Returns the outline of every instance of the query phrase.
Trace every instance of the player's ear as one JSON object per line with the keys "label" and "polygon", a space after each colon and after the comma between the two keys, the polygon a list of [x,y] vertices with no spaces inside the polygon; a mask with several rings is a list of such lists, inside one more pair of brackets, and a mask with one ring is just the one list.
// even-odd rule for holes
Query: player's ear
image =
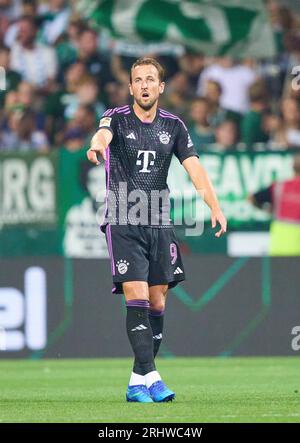
{"label": "player's ear", "polygon": [[129,88],[129,90],[131,97],[133,94],[132,87],[131,83],[128,84]]}
{"label": "player's ear", "polygon": [[164,91],[165,86],[165,82],[161,82],[159,86],[159,92],[161,95]]}

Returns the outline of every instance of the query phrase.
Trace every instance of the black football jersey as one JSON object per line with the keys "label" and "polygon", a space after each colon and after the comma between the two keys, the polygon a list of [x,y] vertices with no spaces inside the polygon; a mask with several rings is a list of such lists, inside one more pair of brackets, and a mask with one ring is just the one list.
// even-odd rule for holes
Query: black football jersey
{"label": "black football jersey", "polygon": [[134,112],[132,104],[121,107],[107,110],[100,119],[99,128],[106,128],[112,132],[113,138],[107,149],[106,172],[107,204],[105,221],[114,224],[131,224],[158,227],[166,227],[171,225],[169,189],[167,185],[168,172],[173,153],[181,163],[187,158],[193,156],[198,156],[184,123],[176,116],[158,107],[154,120],[150,123],[141,121]]}

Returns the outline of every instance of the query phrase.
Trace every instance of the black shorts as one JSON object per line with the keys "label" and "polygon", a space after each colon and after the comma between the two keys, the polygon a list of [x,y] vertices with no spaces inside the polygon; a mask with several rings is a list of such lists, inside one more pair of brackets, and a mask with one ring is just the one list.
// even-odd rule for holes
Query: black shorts
{"label": "black shorts", "polygon": [[142,226],[126,225],[111,225],[107,224],[105,231],[107,244],[111,262],[111,268],[114,286],[112,290],[113,293],[123,293],[122,283],[129,281],[147,281],[149,286],[168,284],[169,288],[176,286],[179,282],[185,280],[185,274],[178,244],[173,227],[167,228],[155,228]]}

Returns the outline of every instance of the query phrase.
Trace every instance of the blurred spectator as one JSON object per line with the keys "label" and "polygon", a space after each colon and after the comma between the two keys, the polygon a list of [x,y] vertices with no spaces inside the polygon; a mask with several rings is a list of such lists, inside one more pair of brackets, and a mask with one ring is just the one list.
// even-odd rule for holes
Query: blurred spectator
{"label": "blurred spectator", "polygon": [[11,111],[17,110],[23,113],[30,112],[34,115],[36,128],[43,131],[45,127],[45,116],[43,112],[39,109],[38,102],[36,98],[36,92],[34,86],[27,82],[20,82],[16,91],[12,91],[7,94],[5,100],[3,124],[4,128],[7,122],[7,117]]}
{"label": "blurred spectator", "polygon": [[[56,146],[60,146],[63,142],[65,132],[69,129],[79,128],[84,134],[85,140],[85,146],[95,132],[96,122],[103,114],[106,108],[104,106],[98,99],[98,86],[96,80],[88,75],[82,77],[76,86],[75,85],[76,94],[70,94],[69,99],[70,108],[65,108],[64,113],[64,117],[60,122],[60,128],[56,127],[53,141]],[[56,119],[54,118],[55,112],[54,110],[53,118],[56,123]]]}
{"label": "blurred spectator", "polygon": [[194,95],[192,91],[188,80],[188,76],[183,72],[179,71],[173,77],[166,85],[165,93],[160,99],[160,106],[166,109],[170,109],[176,114],[185,120],[188,116],[190,102]]}
{"label": "blurred spectator", "polygon": [[294,18],[292,13],[285,5],[280,5],[278,1],[274,0],[267,0],[266,4],[271,24],[272,25],[277,49],[278,53],[282,53],[285,49],[284,44],[284,37],[286,32],[290,30],[294,27]]}
{"label": "blurred spectator", "polygon": [[234,64],[232,59],[228,57],[223,57],[204,69],[199,78],[198,95],[205,96],[206,94],[206,85],[208,80],[213,80],[218,82],[221,86],[222,92],[220,100],[220,105],[225,109],[234,113],[238,116],[245,113],[249,109],[248,88],[256,80],[256,74],[253,68],[239,63]]}
{"label": "blurred spectator", "polygon": [[71,13],[71,9],[68,5],[68,1],[64,0],[48,0],[47,5],[45,2],[40,8],[40,13],[38,18],[40,23],[38,36],[40,41],[47,44],[54,44],[67,28]]}
{"label": "blurred spectator", "polygon": [[191,109],[191,118],[193,123],[189,128],[189,133],[197,151],[201,154],[201,151],[207,149],[206,146],[208,144],[215,143],[215,138],[214,133],[208,121],[209,113],[209,104],[206,98],[197,98],[192,102]]}
{"label": "blurred spectator", "polygon": [[44,112],[42,112],[41,108],[41,104],[37,96],[36,90],[33,85],[27,82],[22,82],[18,84],[17,93],[17,97],[18,103],[24,110],[34,112],[36,124],[38,129],[44,130],[45,126],[45,116]]}
{"label": "blurred spectator", "polygon": [[279,122],[277,129],[275,131],[274,136],[272,142],[272,147],[291,148],[300,147],[300,111],[298,101],[292,98],[287,98],[282,101],[281,110],[282,114],[282,118]]}
{"label": "blurred spectator", "polygon": [[8,127],[0,132],[0,149],[3,151],[9,151],[13,150],[18,151],[30,151],[32,150],[46,152],[49,148],[49,144],[45,133],[37,129],[35,121],[35,114],[29,111],[25,112],[15,110],[17,111],[11,111],[8,116]]}
{"label": "blurred spectator", "polygon": [[65,131],[63,142],[63,147],[67,150],[71,152],[74,152],[80,150],[84,145],[85,140],[85,136],[84,131],[78,128],[71,128]]}
{"label": "blurred spectator", "polygon": [[205,66],[205,58],[203,54],[192,52],[187,52],[179,58],[179,62],[180,70],[188,76],[188,80],[190,85],[194,92],[196,92],[198,83],[199,77]]}
{"label": "blurred spectator", "polygon": [[268,99],[265,85],[263,81],[257,81],[250,86],[249,91],[250,105],[251,103],[250,109],[243,117],[241,124],[241,141],[245,144],[248,149],[252,149],[255,143],[260,143],[267,142],[268,136],[265,131],[263,125],[264,117],[264,113],[267,107],[267,103]]}
{"label": "blurred spectator", "polygon": [[[23,0],[21,10],[18,18],[24,16],[32,17],[34,19],[32,20],[37,20],[38,8],[37,0]],[[18,37],[19,29],[19,20],[15,20],[10,23],[10,25],[5,34],[5,44],[9,47],[11,48],[14,43],[16,43]],[[37,24],[38,26],[38,21]]]}
{"label": "blurred spectator", "polygon": [[260,146],[256,143],[255,150],[262,149],[269,149],[271,150],[280,149],[284,148],[282,146],[278,146],[274,141],[276,132],[277,132],[281,124],[281,120],[280,116],[274,113],[268,111],[264,113],[262,124],[263,129],[264,133],[268,135],[268,141]]}
{"label": "blurred spectator", "polygon": [[90,76],[86,76],[80,83],[77,90],[78,106],[83,105],[88,105],[92,107],[95,113],[97,118],[100,118],[103,114],[105,110],[105,107],[103,103],[100,98],[100,93],[99,89],[98,84],[95,78]]}
{"label": "blurred spectator", "polygon": [[87,72],[96,77],[99,83],[100,87],[104,88],[107,83],[113,80],[112,75],[110,70],[110,66],[109,62],[106,57],[102,55],[99,51],[98,46],[98,33],[92,29],[86,28],[81,33],[79,37],[78,46],[78,60],[85,65]]}
{"label": "blurred spectator", "polygon": [[209,122],[212,127],[216,127],[222,122],[226,119],[226,112],[220,105],[220,99],[222,92],[221,85],[217,82],[212,80],[208,80],[206,84],[205,97],[209,105]]}
{"label": "blurred spectator", "polygon": [[94,107],[90,105],[85,105],[83,104],[78,107],[73,119],[69,122],[68,127],[73,129],[76,128],[82,131],[85,137],[84,142],[84,146],[89,146],[90,141],[95,132],[95,127],[99,126],[97,125],[98,118],[96,118]]}
{"label": "blurred spectator", "polygon": [[109,83],[106,88],[107,100],[108,103],[110,108],[126,105],[130,101],[129,94],[128,85],[126,84],[121,84],[117,82],[113,82],[115,83]]}
{"label": "blurred spectator", "polygon": [[238,131],[237,124],[232,120],[226,120],[220,124],[216,129],[215,136],[216,134],[216,143],[211,145],[211,150],[216,150],[221,152],[225,151],[234,150],[237,148],[238,136]]}
{"label": "blurred spectator", "polygon": [[19,24],[18,42],[17,42],[12,46],[11,55],[11,68],[15,70],[21,74],[23,79],[32,83],[44,91],[49,91],[53,88],[53,84],[57,73],[57,62],[54,49],[50,47],[36,43],[36,36],[37,30],[35,22],[31,17],[25,16],[20,19]]}
{"label": "blurred spectator", "polygon": [[74,15],[71,16],[68,26],[66,30],[66,34],[69,42],[72,47],[77,51],[79,46],[80,37],[82,33],[86,28],[86,24],[84,20],[74,14]]}
{"label": "blurred spectator", "polygon": [[0,108],[3,108],[6,94],[11,91],[16,89],[18,85],[21,80],[21,75],[17,72],[11,69],[10,68],[10,49],[3,45],[1,46],[0,47],[0,65],[5,71],[6,90],[0,90]]}
{"label": "blurred spectator", "polygon": [[[295,7],[296,3],[273,0],[265,0],[276,39],[279,53],[273,59],[257,60],[243,59],[235,62],[229,57],[212,58],[169,42],[151,43],[131,43],[124,40],[116,40],[88,27],[74,9],[75,1],[61,0],[0,0],[0,61],[6,71],[7,91],[0,91],[0,128],[10,133],[13,127],[11,113],[29,111],[34,118],[36,131],[46,129],[51,143],[60,146],[63,142],[66,132],[75,129],[82,131],[85,145],[90,136],[94,122],[103,114],[104,108],[126,105],[130,99],[128,90],[129,72],[132,62],[149,53],[159,60],[166,69],[166,93],[161,97],[160,106],[186,119],[192,119],[190,129],[195,145],[200,149],[211,149],[213,141],[216,149],[231,149],[241,133],[241,141],[249,148],[258,149],[260,145],[271,149],[300,147],[300,91],[292,88],[292,67],[300,65],[300,19],[294,9],[289,9],[288,5]],[[4,40],[11,49],[11,57],[7,48],[1,44]],[[47,115],[46,126],[44,116],[43,109]],[[229,119],[234,119],[236,123],[230,124]],[[264,79],[264,87],[261,82],[258,78]],[[194,100],[196,93],[200,100]],[[72,135],[70,143],[75,143]],[[44,47],[43,42],[50,44]]]}
{"label": "blurred spectator", "polygon": [[21,16],[26,15],[30,16],[34,16],[37,15],[38,0],[22,0],[22,11],[20,15]]}
{"label": "blurred spectator", "polygon": [[86,68],[84,64],[78,62],[71,65],[65,73],[65,87],[61,90],[49,95],[45,104],[45,111],[47,118],[47,131],[52,143],[55,139],[55,133],[62,130],[66,121],[72,118],[78,106],[78,99],[77,92],[79,87],[82,82],[83,78],[87,76]]}
{"label": "blurred spectator", "polygon": [[58,77],[58,82],[63,84],[64,73],[67,68],[72,64],[76,62],[77,58],[77,54],[79,43],[80,34],[86,26],[86,24],[76,16],[72,16],[65,32],[58,40],[55,47],[59,66]]}
{"label": "blurred spectator", "polygon": [[0,15],[11,21],[19,18],[20,15],[22,10],[22,0],[0,0]]}
{"label": "blurred spectator", "polygon": [[18,85],[17,94],[18,92],[18,103],[22,105],[25,109],[33,108],[35,103],[35,89],[33,85],[27,82],[23,81]]}
{"label": "blurred spectator", "polygon": [[159,63],[163,66],[165,74],[165,79],[168,83],[180,70],[177,58],[171,53],[162,54],[153,52],[153,54],[149,54],[150,58],[151,56],[157,59]]}
{"label": "blurred spectator", "polygon": [[273,220],[270,227],[270,255],[275,256],[287,256],[300,255],[300,157],[298,154],[294,159],[293,170],[294,168],[294,177],[283,182],[275,182],[269,187],[260,191],[249,197],[250,202],[256,206],[263,209],[267,208],[273,214]]}
{"label": "blurred spectator", "polygon": [[[285,89],[284,94],[285,98],[290,98],[295,99],[298,103],[300,106],[300,69],[299,67],[299,71],[296,77],[296,75],[291,76],[291,78],[287,85],[286,90]],[[297,83],[296,86],[293,82],[292,84],[292,80]]]}
{"label": "blurred spectator", "polygon": [[1,14],[1,10],[0,13],[0,45],[6,45],[5,37],[10,24],[9,19],[5,16]]}
{"label": "blurred spectator", "polygon": [[90,105],[86,105],[82,104],[77,109],[72,119],[65,124],[64,128],[60,132],[56,133],[55,140],[55,144],[58,146],[64,145],[65,135],[71,133],[71,135],[79,133],[82,137],[84,139],[82,143],[85,147],[89,146],[91,139],[95,132],[95,129],[98,125],[98,120],[96,117],[94,108]]}

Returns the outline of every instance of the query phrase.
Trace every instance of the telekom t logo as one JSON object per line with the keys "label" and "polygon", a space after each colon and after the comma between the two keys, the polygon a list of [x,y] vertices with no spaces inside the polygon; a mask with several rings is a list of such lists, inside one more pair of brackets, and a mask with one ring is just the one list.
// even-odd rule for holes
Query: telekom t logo
{"label": "telekom t logo", "polygon": [[[142,169],[138,171],[141,172],[145,172],[149,173],[152,172],[148,169],[148,166],[150,166],[154,165],[154,161],[156,157],[156,151],[140,150],[138,152],[136,164],[139,165],[143,165]],[[151,155],[153,159],[150,160],[150,155]],[[142,156],[143,160],[139,159],[140,156],[141,158]]]}

